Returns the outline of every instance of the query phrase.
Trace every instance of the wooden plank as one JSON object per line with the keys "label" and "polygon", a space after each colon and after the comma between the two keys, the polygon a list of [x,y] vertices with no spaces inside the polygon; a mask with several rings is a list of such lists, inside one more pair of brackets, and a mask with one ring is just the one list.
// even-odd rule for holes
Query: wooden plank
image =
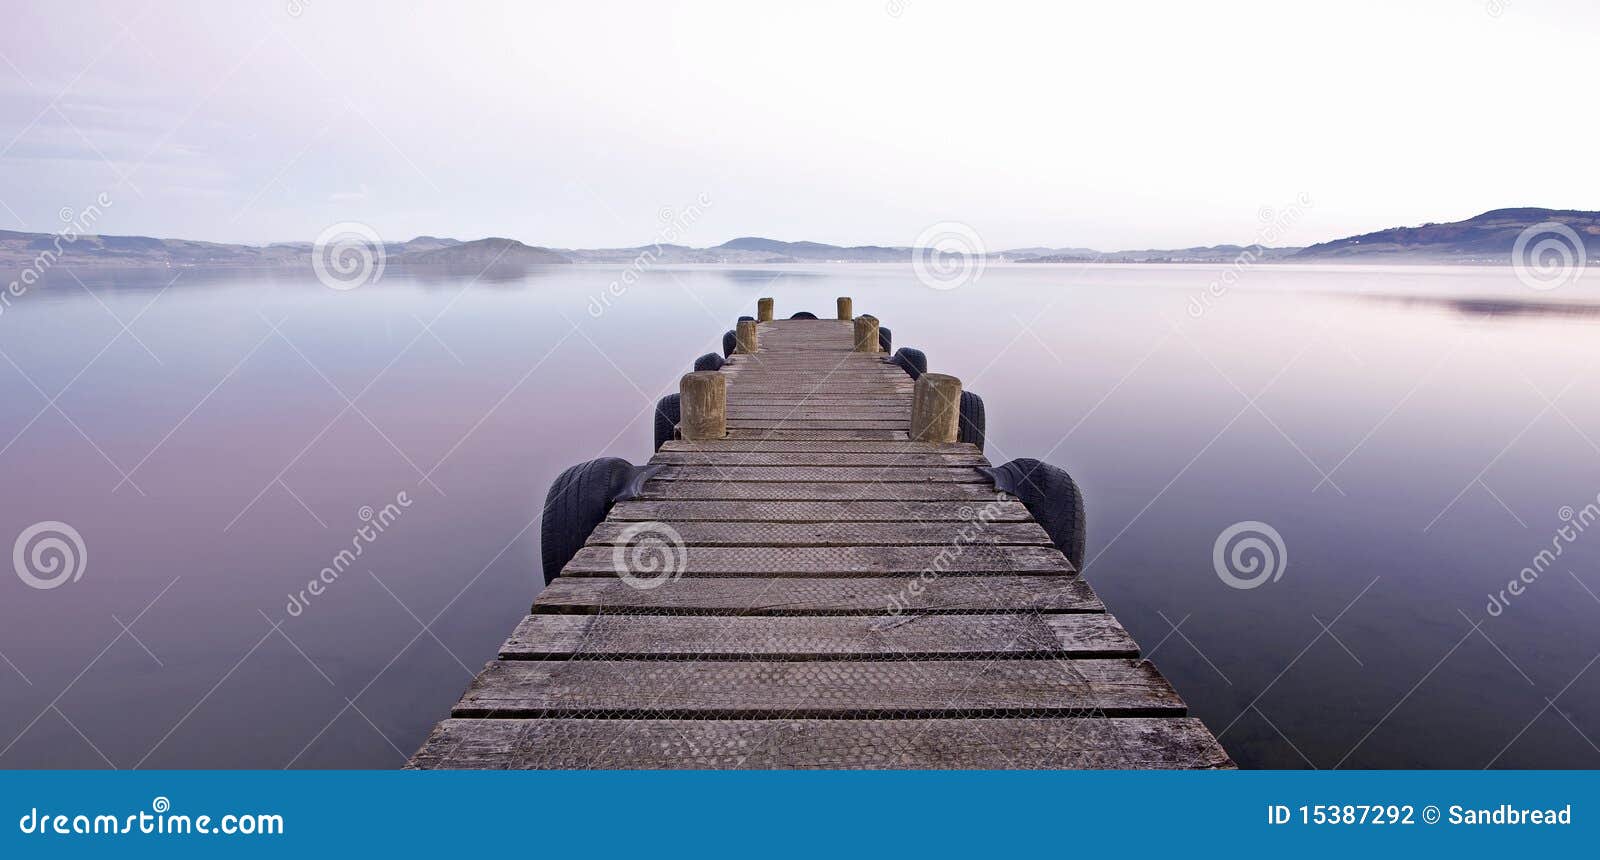
{"label": "wooden plank", "polygon": [[784,407],[778,406],[761,408],[732,405],[727,410],[727,417],[731,419],[748,420],[769,419],[844,420],[846,416],[851,420],[866,420],[908,422],[910,413],[910,403],[890,408],[864,408],[842,409],[834,405],[822,408],[806,407]]}
{"label": "wooden plank", "polygon": [[780,356],[776,354],[758,355],[758,361],[737,361],[726,363],[721,371],[728,375],[791,375],[809,373],[851,375],[867,377],[887,377],[896,374],[905,375],[900,367],[879,359],[888,357],[880,353],[876,356],[863,356],[859,358],[843,357],[836,351],[814,351],[805,356]]}
{"label": "wooden plank", "polygon": [[895,388],[914,387],[914,381],[910,376],[895,368],[869,373],[849,373],[827,368],[780,372],[752,371],[723,373],[732,388],[746,390],[783,383],[805,383],[819,386],[824,392],[835,387],[864,387]]}
{"label": "wooden plank", "polygon": [[629,613],[731,615],[872,615],[888,613],[893,605],[922,614],[1051,612],[1103,612],[1104,606],[1081,577],[1052,575],[1004,575],[985,577],[939,577],[927,580],[916,577],[777,578],[765,577],[702,579],[683,578],[652,589],[638,589],[617,578],[558,577],[543,590],[531,607],[534,613]]}
{"label": "wooden plank", "polygon": [[730,408],[791,408],[795,407],[825,409],[839,411],[863,408],[881,408],[910,409],[911,397],[898,395],[882,399],[864,400],[852,397],[841,398],[832,396],[824,391],[813,393],[798,392],[782,393],[741,392],[737,394],[730,391]]}
{"label": "wooden plank", "polygon": [[646,482],[640,498],[683,500],[706,499],[733,500],[814,501],[880,500],[893,501],[930,501],[947,500],[985,502],[995,500],[999,493],[989,484],[942,482],[917,483],[773,482],[695,482],[650,480]]}
{"label": "wooden plank", "polygon": [[959,466],[932,467],[901,465],[867,467],[793,466],[773,466],[729,463],[725,465],[667,465],[652,477],[652,481],[733,482],[924,483],[934,482],[979,483],[993,486],[993,479],[973,467]]}
{"label": "wooden plank", "polygon": [[[815,523],[741,522],[665,522],[686,546],[756,547],[951,546],[959,540],[965,545],[1019,545],[1052,546],[1049,535],[1035,522],[978,522],[969,516],[964,522],[952,523],[889,522],[865,523],[846,520]],[[637,529],[637,523],[608,521],[599,524],[587,540],[589,546],[607,546],[626,543],[624,536],[629,529]]]}
{"label": "wooden plank", "polygon": [[824,387],[831,391],[855,389],[898,391],[911,389],[915,385],[906,374],[844,374],[819,371],[815,372],[726,374],[731,390],[747,390],[769,388],[780,388],[791,385],[799,386]]}
{"label": "wooden plank", "polygon": [[875,453],[911,454],[922,453],[963,453],[982,457],[981,452],[971,443],[914,443],[907,441],[863,440],[847,443],[831,441],[736,439],[695,441],[669,440],[662,447],[662,452],[737,452],[770,451],[774,452]]}
{"label": "wooden plank", "polygon": [[723,373],[729,382],[730,388],[736,387],[748,392],[752,382],[786,380],[801,377],[813,382],[825,380],[827,384],[820,387],[813,396],[839,399],[847,395],[828,391],[828,385],[846,382],[876,386],[884,386],[897,388],[909,385],[914,387],[914,381],[909,375],[894,367],[882,372],[871,374],[859,374],[847,377],[837,376],[824,369],[783,374],[753,373]]}
{"label": "wooden plank", "polygon": [[835,396],[852,396],[860,402],[897,402],[910,399],[914,390],[911,383],[896,383],[856,382],[844,380],[804,379],[790,379],[743,380],[729,379],[730,400],[737,403],[741,397],[776,396],[810,396],[820,392],[827,392]]}
{"label": "wooden plank", "polygon": [[902,372],[899,367],[882,360],[888,357],[881,353],[874,355],[858,355],[837,350],[810,351],[805,355],[783,355],[777,352],[758,353],[753,360],[741,360],[724,363],[723,372],[729,374],[746,373],[793,373],[811,371],[849,373],[863,375],[884,374]]}
{"label": "wooden plank", "polygon": [[749,430],[780,429],[803,430],[891,430],[906,431],[909,425],[909,421],[893,420],[874,420],[834,419],[823,420],[805,419],[737,419],[729,417],[726,424],[729,429]]}
{"label": "wooden plank", "polygon": [[651,464],[746,466],[900,466],[904,467],[987,466],[989,461],[980,455],[960,453],[891,453],[787,452],[717,452],[664,450],[651,457]]}
{"label": "wooden plank", "polygon": [[1115,619],[1106,614],[1039,615],[963,615],[878,617],[742,617],[607,615],[545,615],[528,615],[499,650],[501,659],[624,659],[789,660],[912,659],[1097,658],[1138,656],[1138,646]]}
{"label": "wooden plank", "polygon": [[1203,723],[1195,718],[1131,718],[1004,719],[820,720],[782,719],[731,721],[524,719],[447,719],[436,727],[410,764],[413,768],[530,769],[1189,769],[1231,768],[1234,764]]}
{"label": "wooden plank", "polygon": [[831,431],[793,428],[775,429],[743,428],[729,425],[729,438],[734,440],[811,441],[837,440],[842,442],[865,441],[906,441],[908,436],[907,430],[856,429]]}
{"label": "wooden plank", "polygon": [[915,383],[909,376],[897,370],[862,374],[850,374],[822,369],[812,371],[724,373],[730,388],[747,392],[755,389],[784,387],[790,385],[801,386],[824,392],[832,392],[831,396],[842,396],[838,391],[846,389],[886,389],[898,391],[913,388]]}
{"label": "wooden plank", "polygon": [[752,662],[658,661],[494,661],[476,677],[451,714],[456,717],[543,717],[725,719],[773,717],[855,719],[900,715],[908,717],[1123,716],[1185,716],[1186,706],[1150,663],[1126,659],[1085,659],[1081,660],[897,660],[881,662],[795,661]]}
{"label": "wooden plank", "polygon": [[[735,547],[689,546],[682,552],[680,575],[840,576],[854,575],[915,574],[930,571],[946,576],[965,573],[1052,573],[1064,575],[1075,573],[1071,565],[1055,547],[970,545],[962,547],[936,546],[806,547]],[[580,549],[562,571],[565,576],[597,575],[618,576],[617,559],[612,547],[586,546]],[[633,572],[642,577],[656,578],[661,572],[642,569]],[[635,561],[622,553],[624,564]],[[660,563],[654,556],[647,561]]]}
{"label": "wooden plank", "polygon": [[912,397],[890,397],[861,400],[851,403],[834,402],[830,403],[815,403],[807,395],[772,395],[777,402],[753,402],[755,398],[730,397],[729,410],[756,413],[772,412],[785,415],[789,414],[810,413],[828,416],[885,414],[896,415],[910,411]]}
{"label": "wooden plank", "polygon": [[[848,501],[820,502],[770,502],[676,501],[633,501],[618,503],[610,512],[610,519],[620,521],[662,521],[676,523],[696,521],[737,521],[815,523],[854,522],[924,523],[968,521],[974,517],[973,505],[950,501],[928,502]],[[1031,516],[1020,502],[987,502],[984,507],[991,513],[990,522],[1032,522]]]}
{"label": "wooden plank", "polygon": [[863,376],[886,375],[903,372],[899,367],[881,360],[884,355],[854,357],[831,351],[814,351],[805,356],[782,356],[772,353],[757,356],[758,361],[735,361],[724,365],[723,372],[729,374],[792,374],[809,372],[850,374]]}

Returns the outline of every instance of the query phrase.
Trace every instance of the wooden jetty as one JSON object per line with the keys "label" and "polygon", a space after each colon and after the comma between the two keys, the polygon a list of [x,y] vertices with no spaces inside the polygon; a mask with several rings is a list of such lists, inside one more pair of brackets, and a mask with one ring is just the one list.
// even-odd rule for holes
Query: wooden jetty
{"label": "wooden jetty", "polygon": [[[877,350],[877,320],[853,319],[843,298],[837,320],[773,320],[764,299],[761,322],[741,324],[740,349],[720,371],[689,374],[683,386],[681,441],[668,441],[649,462],[660,467],[632,500],[618,502],[554,581],[410,762],[413,768],[1226,768],[1233,763],[1206,727],[1197,720],[1021,503],[997,492],[977,446],[955,442],[949,402],[912,404],[919,385],[929,395],[939,380],[912,379]],[[635,558],[628,543],[646,531],[665,532],[665,567]]]}

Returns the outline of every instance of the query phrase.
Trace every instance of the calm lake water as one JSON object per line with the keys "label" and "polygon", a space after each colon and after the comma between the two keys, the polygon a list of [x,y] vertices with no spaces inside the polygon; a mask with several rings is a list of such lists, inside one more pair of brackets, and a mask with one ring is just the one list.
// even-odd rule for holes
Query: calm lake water
{"label": "calm lake water", "polygon": [[[1557,530],[1600,493],[1600,304],[1600,284],[1536,294],[1505,269],[1257,267],[1205,308],[1195,304],[1221,267],[1153,266],[991,266],[978,282],[947,292],[922,287],[907,266],[658,269],[603,307],[594,303],[621,268],[565,266],[513,278],[419,277],[391,269],[379,283],[340,293],[297,273],[82,273],[18,297],[0,318],[0,544],[42,521],[64,521],[82,537],[88,559],[80,578],[43,591],[0,576],[0,767],[398,767],[507,635],[540,587],[536,515],[549,482],[567,465],[602,455],[648,459],[652,403],[762,295],[775,295],[781,316],[806,308],[826,316],[843,294],[987,400],[991,460],[1036,456],[1069,469],[1089,504],[1088,580],[1243,767],[1600,767],[1600,529],[1563,541]],[[1213,568],[1217,536],[1239,521],[1264,521],[1284,539],[1283,576],[1248,590],[1228,586]],[[339,580],[293,615],[287,599],[355,539],[365,508],[382,508],[403,492],[410,503]],[[1488,602],[1555,540],[1563,552],[1496,615]]]}

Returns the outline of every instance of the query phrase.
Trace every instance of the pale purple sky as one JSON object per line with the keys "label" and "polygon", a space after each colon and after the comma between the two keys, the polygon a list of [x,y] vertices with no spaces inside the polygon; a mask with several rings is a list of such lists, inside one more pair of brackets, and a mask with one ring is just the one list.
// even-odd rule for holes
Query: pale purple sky
{"label": "pale purple sky", "polygon": [[926,225],[950,219],[971,224],[990,248],[1079,245],[1110,249],[1251,241],[1262,226],[1256,213],[1309,194],[1314,203],[1282,242],[1297,245],[1387,226],[1456,219],[1506,205],[1600,209],[1600,182],[1586,166],[1600,120],[1590,97],[1600,5],[1586,0],[1432,0],[1425,2],[962,3],[919,0],[789,3],[339,3],[333,1],[60,3],[13,4],[0,43],[0,228],[50,232],[105,191],[112,200],[98,231],[228,241],[308,240],[334,221],[364,221],[385,237],[502,235],[548,246],[619,246],[653,241],[662,208],[680,210],[704,194],[712,203],[684,237],[699,246],[746,234],[847,244],[910,244]]}

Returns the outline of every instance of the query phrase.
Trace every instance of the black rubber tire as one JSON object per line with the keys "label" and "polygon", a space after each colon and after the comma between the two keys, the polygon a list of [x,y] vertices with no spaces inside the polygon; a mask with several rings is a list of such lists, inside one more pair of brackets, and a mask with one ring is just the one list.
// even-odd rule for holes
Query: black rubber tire
{"label": "black rubber tire", "polygon": [[695,372],[706,371],[718,371],[724,366],[725,362],[723,358],[715,353],[706,353],[695,360],[693,368]]}
{"label": "black rubber tire", "polygon": [[914,348],[902,347],[894,353],[890,362],[900,367],[914,380],[927,372],[927,359],[923,352]]}
{"label": "black rubber tire", "polygon": [[879,339],[880,349],[883,353],[887,354],[892,352],[892,333],[890,328],[879,326]]}
{"label": "black rubber tire", "polygon": [[819,318],[814,313],[801,311],[791,315],[790,319],[793,320],[801,319],[806,320],[816,320]]}
{"label": "black rubber tire", "polygon": [[984,448],[986,433],[986,416],[984,403],[981,397],[972,392],[963,391],[961,397],[960,411],[958,427],[958,442],[972,443],[978,447],[980,451]]}
{"label": "black rubber tire", "polygon": [[724,333],[722,340],[723,357],[730,357],[734,352],[737,346],[737,337],[734,331],[731,330]]}
{"label": "black rubber tire", "polygon": [[599,458],[570,467],[558,476],[547,493],[541,521],[541,557],[545,584],[551,582],[584,544],[594,529],[606,516],[612,505],[612,498],[624,488],[634,468],[629,462],[620,458]]}
{"label": "black rubber tire", "polygon": [[1001,468],[1013,471],[1017,479],[1016,493],[1032,515],[1042,526],[1056,546],[1081,573],[1083,566],[1086,542],[1086,517],[1083,496],[1078,486],[1066,471],[1046,463],[1030,458],[1013,460]]}
{"label": "black rubber tire", "polygon": [[654,426],[654,450],[659,451],[665,442],[674,439],[676,435],[676,428],[680,420],[680,394],[670,394],[660,398],[656,404]]}

